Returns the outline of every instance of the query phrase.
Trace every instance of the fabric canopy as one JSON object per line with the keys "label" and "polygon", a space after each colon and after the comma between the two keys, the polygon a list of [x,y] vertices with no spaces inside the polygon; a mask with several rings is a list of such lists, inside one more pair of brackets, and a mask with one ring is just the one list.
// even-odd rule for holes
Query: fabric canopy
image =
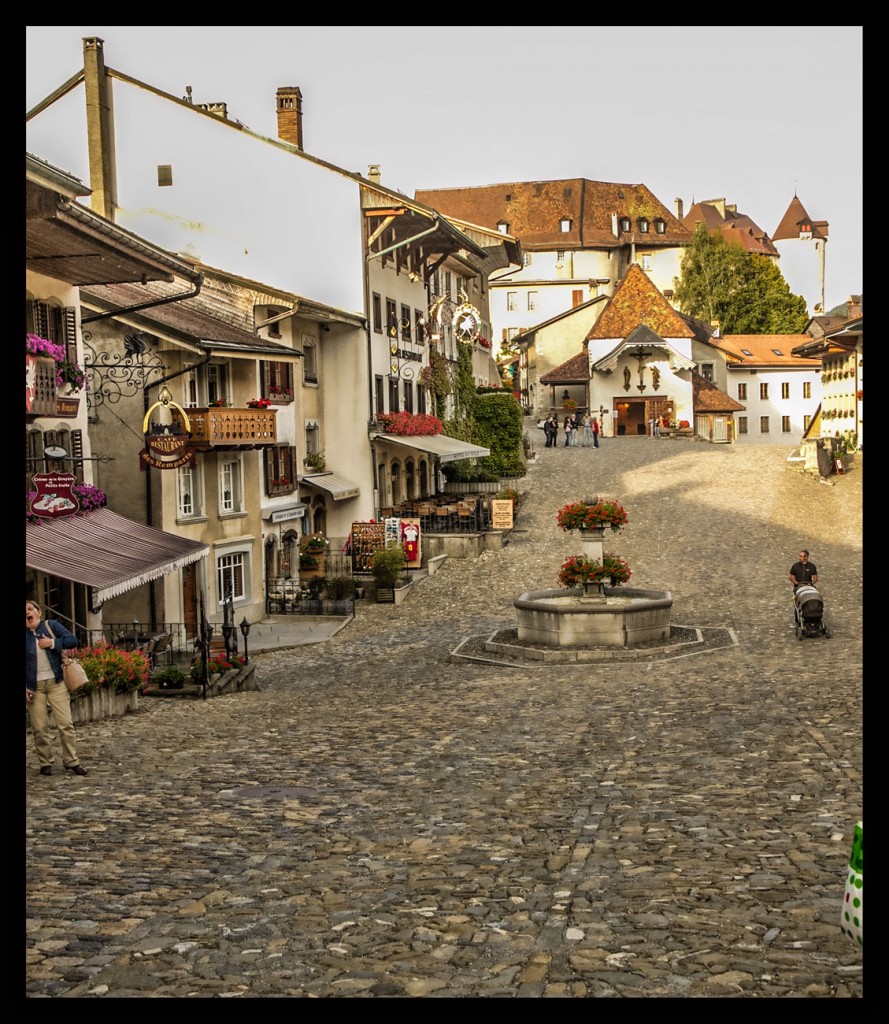
{"label": "fabric canopy", "polygon": [[313,485],[330,493],[335,501],[356,497],[361,493],[359,487],[352,482],[332,472],[306,475],[301,478],[301,483]]}
{"label": "fabric canopy", "polygon": [[76,582],[93,588],[92,606],[96,610],[103,602],[177,570],[209,554],[209,545],[179,537],[168,532],[142,524],[101,507],[82,515],[75,515],[26,524],[26,563],[28,568]]}
{"label": "fabric canopy", "polygon": [[441,462],[446,462],[470,458],[490,456],[490,449],[441,434],[421,436],[411,436],[387,434],[377,434],[373,439],[424,451],[438,457]]}

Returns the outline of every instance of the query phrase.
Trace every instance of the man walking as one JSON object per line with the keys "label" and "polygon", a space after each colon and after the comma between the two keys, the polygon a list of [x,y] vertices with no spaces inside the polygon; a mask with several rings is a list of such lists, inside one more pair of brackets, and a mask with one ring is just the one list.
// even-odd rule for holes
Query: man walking
{"label": "man walking", "polygon": [[596,450],[599,446],[599,436],[600,430],[597,416],[594,415],[590,418],[592,419],[591,428],[592,429],[593,445]]}

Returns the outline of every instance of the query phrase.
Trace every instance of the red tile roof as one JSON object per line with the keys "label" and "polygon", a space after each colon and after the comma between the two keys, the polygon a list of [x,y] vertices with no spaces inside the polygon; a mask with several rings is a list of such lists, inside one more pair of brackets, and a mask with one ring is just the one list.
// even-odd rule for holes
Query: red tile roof
{"label": "red tile roof", "polygon": [[737,213],[736,209],[725,205],[724,200],[717,201],[704,201],[693,205],[681,223],[692,232],[696,224],[702,221],[706,224],[711,234],[720,233],[725,240],[741,246],[746,251],[771,256],[777,256],[778,252],[766,233],[747,215]]}
{"label": "red tile roof", "polygon": [[811,226],[813,237],[828,238],[828,223],[824,221],[812,221],[799,199],[795,194],[781,221],[772,236],[774,240],[793,239],[799,237],[801,224],[807,223]]}
{"label": "red tile roof", "polygon": [[693,400],[693,407],[695,412],[713,412],[717,413],[743,411],[746,407],[729,396],[715,385],[692,370]]}
{"label": "red tile roof", "polygon": [[541,376],[540,384],[569,384],[584,383],[590,380],[588,354],[586,345],[582,351]]}
{"label": "red tile roof", "polygon": [[726,335],[720,338],[715,337],[711,339],[713,345],[726,353],[732,363],[754,367],[775,367],[790,366],[808,368],[820,366],[820,360],[801,358],[792,355],[793,348],[811,341],[811,336],[804,334],[775,334],[771,335]]}
{"label": "red tile roof", "polygon": [[[495,229],[499,223],[506,223],[509,234],[519,239],[526,250],[616,248],[634,243],[654,247],[670,247],[689,244],[692,234],[644,185],[593,181],[582,178],[548,181],[517,182],[474,187],[422,190],[415,191],[416,200],[448,216]],[[631,230],[615,235],[613,218],[630,218]],[[649,232],[639,231],[639,218],[649,220]],[[654,222],[658,219],[664,220],[665,233],[657,233]],[[570,232],[561,231],[561,220],[570,219]]]}
{"label": "red tile roof", "polygon": [[616,288],[603,311],[588,335],[588,339],[625,338],[636,327],[642,324],[650,328],[663,338],[693,338],[693,332],[669,303],[638,264],[632,264]]}

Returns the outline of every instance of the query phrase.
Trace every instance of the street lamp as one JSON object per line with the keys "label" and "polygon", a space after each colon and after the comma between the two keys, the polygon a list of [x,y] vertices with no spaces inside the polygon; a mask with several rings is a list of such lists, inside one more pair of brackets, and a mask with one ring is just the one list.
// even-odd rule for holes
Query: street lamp
{"label": "street lamp", "polygon": [[230,657],[232,653],[232,639],[235,628],[231,623],[227,622],[222,625],[221,629],[224,639],[226,656]]}
{"label": "street lamp", "polygon": [[240,624],[240,629],[244,639],[244,643],[245,655],[244,653],[245,664],[249,663],[248,648],[248,638],[251,626],[244,616]]}

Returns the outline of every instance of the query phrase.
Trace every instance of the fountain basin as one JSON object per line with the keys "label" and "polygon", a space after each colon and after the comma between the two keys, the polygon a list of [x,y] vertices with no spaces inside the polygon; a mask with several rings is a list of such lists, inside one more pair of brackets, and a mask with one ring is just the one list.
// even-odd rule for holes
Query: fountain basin
{"label": "fountain basin", "polygon": [[670,615],[673,601],[671,592],[638,588],[604,586],[602,596],[585,596],[581,590],[552,589],[522,593],[514,602],[518,615],[518,636],[520,640],[555,647],[627,647],[669,639],[671,630]]}

